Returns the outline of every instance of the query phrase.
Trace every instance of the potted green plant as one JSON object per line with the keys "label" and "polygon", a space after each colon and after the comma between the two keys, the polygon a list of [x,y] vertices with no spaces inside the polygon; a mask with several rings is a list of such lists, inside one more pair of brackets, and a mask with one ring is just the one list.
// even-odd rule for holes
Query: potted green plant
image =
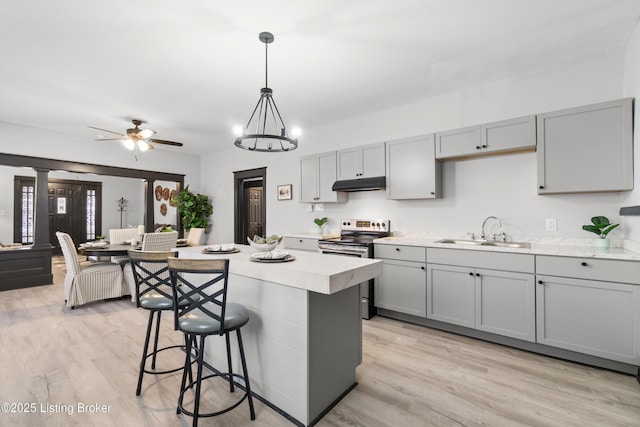
{"label": "potted green plant", "polygon": [[322,234],[324,225],[328,220],[328,218],[324,217],[322,218],[316,218],[315,217],[314,222],[318,228],[317,227],[317,232],[321,234]]}
{"label": "potted green plant", "polygon": [[582,226],[583,230],[597,234],[600,238],[594,239],[594,246],[601,248],[607,248],[610,246],[610,242],[607,236],[612,230],[619,226],[619,224],[611,224],[608,218],[604,216],[595,216],[591,218],[592,224]]}
{"label": "potted green plant", "polygon": [[189,231],[192,228],[202,228],[208,233],[209,222],[209,218],[213,212],[213,207],[208,196],[194,193],[189,190],[189,184],[173,199],[174,206],[177,206],[181,217],[182,225],[185,231]]}

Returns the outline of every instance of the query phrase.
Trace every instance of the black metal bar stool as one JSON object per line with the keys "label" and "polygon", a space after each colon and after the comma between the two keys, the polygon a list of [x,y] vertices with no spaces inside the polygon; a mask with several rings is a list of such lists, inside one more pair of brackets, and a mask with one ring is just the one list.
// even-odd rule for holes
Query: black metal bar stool
{"label": "black metal bar stool", "polygon": [[[144,373],[153,374],[166,374],[185,370],[182,365],[176,368],[160,371],[155,370],[157,354],[162,351],[174,348],[193,349],[197,352],[197,348],[190,345],[173,345],[158,349],[158,343],[162,311],[174,311],[174,301],[167,261],[167,257],[177,257],[178,252],[128,250],[128,254],[130,259],[135,283],[136,301],[137,307],[149,310],[149,316],[143,352],[140,364],[136,395],[140,396]],[[149,343],[154,320],[157,314],[153,346],[153,350],[149,353]],[[189,304],[189,299],[182,299],[177,309],[182,310]],[[147,360],[151,356],[151,369],[146,368]]]}
{"label": "black metal bar stool", "polygon": [[[251,420],[255,420],[255,414],[241,333],[241,328],[249,322],[249,312],[243,305],[227,302],[228,277],[229,259],[181,259],[170,257],[168,261],[174,299],[176,301],[200,299],[180,311],[175,305],[175,316],[176,328],[185,333],[187,349],[178,404],[177,413],[183,413],[193,417],[193,427],[197,426],[199,417],[210,417],[226,413],[239,405],[246,399],[248,400]],[[242,386],[234,378],[243,379],[245,392],[236,403],[215,412],[199,413],[201,385],[202,380],[217,376],[221,377],[229,382],[230,392],[234,392],[234,385]],[[228,373],[215,373],[203,377],[203,370],[205,346],[205,338],[210,335],[225,335],[228,367]],[[243,375],[233,373],[231,359],[229,333],[236,331]],[[197,354],[197,370],[196,381],[186,381],[187,374],[191,372],[190,347],[199,336],[199,350]],[[193,411],[186,410],[183,405],[183,397],[187,389],[196,385]]]}

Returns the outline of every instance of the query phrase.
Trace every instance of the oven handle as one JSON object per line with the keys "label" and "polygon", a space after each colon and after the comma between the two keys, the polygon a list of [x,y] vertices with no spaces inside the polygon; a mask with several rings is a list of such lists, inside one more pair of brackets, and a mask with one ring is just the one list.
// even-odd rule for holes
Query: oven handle
{"label": "oven handle", "polygon": [[365,252],[358,252],[352,251],[354,252],[340,251],[334,251],[326,249],[320,249],[321,253],[324,254],[330,254],[346,256],[359,257],[365,257]]}

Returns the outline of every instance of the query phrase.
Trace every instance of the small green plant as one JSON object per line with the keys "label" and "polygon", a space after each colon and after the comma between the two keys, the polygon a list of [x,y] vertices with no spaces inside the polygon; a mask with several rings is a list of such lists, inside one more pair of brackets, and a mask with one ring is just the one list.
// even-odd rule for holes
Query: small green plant
{"label": "small green plant", "polygon": [[209,218],[213,212],[213,207],[208,196],[194,193],[189,190],[189,184],[184,189],[179,192],[177,196],[173,199],[173,203],[178,207],[184,229],[188,231],[192,228],[202,228],[208,233]]}
{"label": "small green plant", "polygon": [[609,232],[619,226],[619,224],[611,224],[607,217],[601,216],[596,216],[591,218],[592,225],[583,225],[582,228],[583,230],[597,234],[601,239],[605,239]]}
{"label": "small green plant", "polygon": [[318,227],[318,228],[322,228],[322,227],[328,220],[328,218],[324,217],[322,218],[316,218],[315,217],[314,222]]}

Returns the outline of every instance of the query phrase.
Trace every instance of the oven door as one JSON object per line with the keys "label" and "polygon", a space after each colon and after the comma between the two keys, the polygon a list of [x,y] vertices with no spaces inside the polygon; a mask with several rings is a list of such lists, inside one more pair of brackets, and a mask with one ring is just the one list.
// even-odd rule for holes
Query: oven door
{"label": "oven door", "polygon": [[[369,258],[370,254],[369,249],[365,247],[330,245],[319,245],[318,251],[323,254],[364,258]],[[375,309],[373,305],[373,280],[360,283],[360,307],[361,317],[364,319],[369,319],[375,315]]]}

